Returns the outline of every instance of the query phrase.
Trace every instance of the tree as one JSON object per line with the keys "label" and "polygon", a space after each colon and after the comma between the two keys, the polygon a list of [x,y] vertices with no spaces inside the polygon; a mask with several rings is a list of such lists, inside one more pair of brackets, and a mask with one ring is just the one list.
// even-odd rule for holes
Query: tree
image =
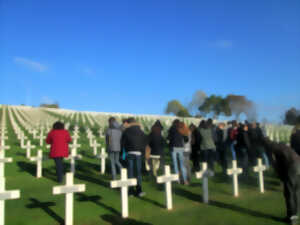
{"label": "tree", "polygon": [[239,118],[242,113],[245,113],[249,119],[254,120],[256,119],[256,108],[253,102],[249,100],[244,96],[240,95],[236,95],[230,94],[231,95],[227,95],[226,100],[227,101],[230,108],[232,114],[235,115],[236,119],[240,119]]}
{"label": "tree", "polygon": [[297,109],[293,107],[289,109],[285,112],[284,119],[284,124],[291,125],[297,125],[295,124],[300,123],[300,110],[297,110]]}
{"label": "tree", "polygon": [[204,103],[207,96],[204,91],[199,90],[197,91],[193,94],[193,96],[191,101],[188,105],[188,108],[191,113],[195,115],[196,115],[198,110],[200,106]]}
{"label": "tree", "polygon": [[49,108],[59,108],[59,103],[57,102],[49,104],[47,103],[42,103],[41,102],[40,107]]}
{"label": "tree", "polygon": [[223,114],[226,116],[231,116],[231,110],[228,103],[227,99],[222,98],[221,96],[212,95],[208,97],[207,97],[204,102],[199,108],[201,115],[206,116],[206,115],[212,113],[214,118],[218,118],[219,115]]}
{"label": "tree", "polygon": [[184,117],[190,117],[190,113],[188,112],[187,108],[182,105],[178,100],[172,100],[168,102],[165,112],[167,114],[173,114],[177,116]]}

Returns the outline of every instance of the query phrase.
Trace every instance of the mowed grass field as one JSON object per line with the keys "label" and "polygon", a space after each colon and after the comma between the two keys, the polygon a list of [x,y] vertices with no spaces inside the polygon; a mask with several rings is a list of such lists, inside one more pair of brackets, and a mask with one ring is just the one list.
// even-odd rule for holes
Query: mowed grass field
{"label": "mowed grass field", "polygon": [[[202,204],[202,180],[196,180],[194,174],[190,186],[184,186],[173,182],[173,210],[169,211],[165,209],[165,199],[164,186],[156,184],[155,179],[148,175],[143,175],[143,188],[147,195],[141,198],[129,197],[129,218],[124,221],[121,217],[121,208],[120,189],[110,189],[109,184],[111,178],[109,160],[107,160],[106,171],[107,175],[100,175],[100,161],[93,156],[84,133],[81,133],[79,153],[83,155],[83,159],[76,162],[76,172],[74,182],[78,184],[86,184],[86,192],[74,195],[74,224],[80,225],[113,224],[133,224],[155,225],[176,224],[181,225],[186,224],[225,225],[276,225],[285,224],[282,219],[285,215],[285,207],[281,184],[271,169],[265,173],[265,187],[266,191],[263,195],[259,193],[257,174],[252,173],[249,179],[240,179],[240,194],[239,198],[234,198],[232,192],[232,179],[221,176],[221,169],[217,167],[216,175],[209,180],[210,204]],[[52,188],[57,185],[54,163],[51,159],[43,162],[43,178],[35,179],[36,164],[25,158],[25,150],[20,148],[19,143],[13,131],[7,115],[6,121],[9,139],[6,144],[10,146],[10,150],[6,151],[6,157],[12,157],[14,161],[5,165],[6,190],[20,189],[21,193],[21,199],[5,201],[6,213],[6,225],[55,225],[64,223],[65,195],[52,195]],[[33,156],[40,148],[37,140],[31,140],[38,147],[31,152]],[[70,167],[66,160],[65,165],[67,172]],[[42,148],[46,157],[49,150]],[[166,156],[170,155],[166,148]],[[167,157],[167,165],[171,159]]]}

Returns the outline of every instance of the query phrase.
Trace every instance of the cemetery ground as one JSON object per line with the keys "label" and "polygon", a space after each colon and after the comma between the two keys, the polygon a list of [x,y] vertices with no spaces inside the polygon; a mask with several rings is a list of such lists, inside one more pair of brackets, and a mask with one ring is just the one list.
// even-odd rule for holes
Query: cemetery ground
{"label": "cemetery ground", "polygon": [[[88,140],[82,132],[80,140],[81,147],[77,151],[82,155],[82,159],[76,161],[76,171],[74,179],[74,184],[86,184],[86,191],[82,193],[74,193],[74,224],[81,225],[112,224],[140,224],[144,225],[175,224],[203,224],[258,225],[275,225],[284,224],[283,219],[285,215],[285,205],[280,182],[275,176],[272,169],[264,173],[265,185],[265,194],[259,193],[258,174],[250,173],[250,178],[244,180],[239,175],[239,198],[233,197],[231,177],[226,178],[222,176],[220,167],[216,167],[216,175],[209,179],[209,204],[203,204],[202,199],[202,180],[196,180],[194,173],[190,186],[185,186],[172,182],[173,198],[173,210],[169,211],[166,208],[164,188],[163,184],[157,184],[154,178],[148,175],[143,175],[143,189],[147,194],[143,197],[129,197],[129,219],[121,219],[121,207],[120,190],[110,188],[111,181],[109,160],[107,158],[106,175],[100,175],[100,160],[93,156],[93,149],[89,147]],[[54,164],[53,160],[43,161],[43,178],[36,179],[36,163],[26,159],[26,150],[20,148],[20,144],[12,130],[11,124],[7,120],[8,139],[5,143],[11,147],[6,152],[6,157],[12,157],[14,162],[5,164],[6,190],[20,190],[21,194],[20,199],[9,200],[5,201],[5,220],[7,225],[51,225],[64,224],[65,202],[65,195],[52,195],[53,186],[62,185],[57,183]],[[38,140],[31,140],[36,147],[31,152],[31,156],[36,156],[39,149],[43,150],[44,156],[48,155],[49,150],[44,147],[40,148]],[[69,161],[65,161],[65,170],[70,171]],[[171,165],[169,156],[165,161]],[[169,150],[165,149],[167,156]]]}

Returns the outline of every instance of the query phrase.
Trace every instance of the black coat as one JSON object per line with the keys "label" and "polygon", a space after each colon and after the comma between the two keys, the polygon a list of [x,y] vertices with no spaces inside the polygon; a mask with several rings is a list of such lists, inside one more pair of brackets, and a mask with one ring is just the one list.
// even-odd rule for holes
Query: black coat
{"label": "black coat", "polygon": [[147,142],[147,138],[143,131],[141,129],[139,125],[134,124],[126,129],[125,130],[123,133],[121,141],[122,145],[122,149],[125,148],[126,152],[137,151],[143,153],[144,153]]}
{"label": "black coat", "polygon": [[300,129],[297,129],[291,136],[290,142],[290,146],[296,151],[299,156],[300,154]]}
{"label": "black coat", "polygon": [[168,139],[170,143],[169,144],[170,147],[182,147],[184,146],[184,142],[183,135],[180,134],[175,126],[173,126],[169,129],[168,134]]}
{"label": "black coat", "polygon": [[165,142],[161,134],[156,133],[152,132],[151,132],[148,137],[148,145],[150,146],[151,150],[151,155],[162,155],[163,153],[164,146]]}

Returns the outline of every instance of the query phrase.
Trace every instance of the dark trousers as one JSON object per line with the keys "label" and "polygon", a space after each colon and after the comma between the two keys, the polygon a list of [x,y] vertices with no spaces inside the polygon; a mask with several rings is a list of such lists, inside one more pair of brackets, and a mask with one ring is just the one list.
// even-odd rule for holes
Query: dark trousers
{"label": "dark trousers", "polygon": [[239,150],[238,148],[236,152],[237,154],[238,162],[238,166],[241,166],[243,170],[243,174],[244,176],[248,175],[248,153],[246,148],[239,148]]}
{"label": "dark trousers", "polygon": [[217,157],[220,164],[221,165],[223,174],[226,174],[227,170],[227,161],[226,146],[223,144],[221,144],[217,146],[217,151],[218,157]]}
{"label": "dark trousers", "polygon": [[[137,194],[141,192],[142,192],[142,171],[141,173],[142,167],[142,162],[141,155],[128,154],[127,161],[128,159],[128,177],[131,178],[137,178],[137,185],[136,190]],[[132,188],[128,189],[131,191],[132,191]]]}
{"label": "dark trousers", "polygon": [[203,152],[203,161],[206,162],[207,162],[208,166],[209,169],[213,171],[214,171],[214,167],[215,155],[215,151],[211,149],[209,149],[201,151]]}
{"label": "dark trousers", "polygon": [[57,179],[59,183],[63,182],[64,171],[63,162],[63,158],[61,157],[56,157],[58,158],[54,158],[55,163],[56,167],[56,169]]}
{"label": "dark trousers", "polygon": [[298,215],[299,212],[300,214],[300,175],[297,175],[293,176],[289,176],[292,178],[284,182],[284,194],[286,205],[287,213],[287,217],[289,218],[294,215]]}

